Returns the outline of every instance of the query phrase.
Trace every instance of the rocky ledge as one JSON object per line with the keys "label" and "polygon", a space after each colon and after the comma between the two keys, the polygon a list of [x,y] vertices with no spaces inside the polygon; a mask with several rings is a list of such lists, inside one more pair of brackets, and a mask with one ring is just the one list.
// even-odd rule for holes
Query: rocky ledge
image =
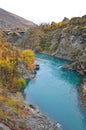
{"label": "rocky ledge", "polygon": [[83,62],[81,62],[77,61],[79,62],[74,62],[70,64],[66,65],[63,66],[62,69],[67,69],[71,70],[76,71],[81,75],[83,76],[83,80],[81,84],[79,85],[78,90],[79,90],[81,103],[85,110],[86,108],[86,69],[85,62],[83,65]]}
{"label": "rocky ledge", "polygon": [[82,103],[84,108],[86,109],[86,76],[83,81],[83,84],[81,84],[81,97]]}
{"label": "rocky ledge", "polygon": [[33,104],[28,104],[24,99],[21,93],[19,92],[14,93],[10,93],[8,90],[4,90],[0,88],[0,130],[57,130],[61,129],[56,127],[60,127],[58,126],[50,120],[47,116],[42,114],[39,109],[39,108],[32,105]]}

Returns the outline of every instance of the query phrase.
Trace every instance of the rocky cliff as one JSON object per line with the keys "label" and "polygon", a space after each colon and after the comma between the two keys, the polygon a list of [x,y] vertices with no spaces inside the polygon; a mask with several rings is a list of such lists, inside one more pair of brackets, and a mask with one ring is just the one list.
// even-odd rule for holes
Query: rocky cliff
{"label": "rocky cliff", "polygon": [[[29,29],[27,33],[28,35],[28,44],[26,41],[25,45],[29,45],[29,47],[30,47],[36,51],[40,51],[40,52],[49,54],[50,55],[64,59],[71,61],[71,64],[69,65],[64,66],[63,68],[66,68],[77,71],[78,72],[86,77],[86,15],[85,15],[81,17],[74,17],[69,20],[68,19],[61,21],[63,22],[57,23],[52,22],[51,25],[47,24],[38,26],[38,27],[31,29]],[[86,105],[86,80],[84,79],[83,83],[82,88],[80,91],[82,92],[81,96],[83,100],[85,107]]]}
{"label": "rocky cliff", "polygon": [[25,101],[24,100],[20,92],[12,93],[8,91],[5,89],[0,88],[0,130],[59,130],[61,129],[57,128],[56,124],[51,121],[48,117],[42,114],[38,108],[39,107],[36,107],[31,104],[29,104]]}
{"label": "rocky cliff", "polygon": [[[81,93],[81,98],[84,106],[86,107],[86,16],[82,16],[84,17],[79,18],[81,17],[76,18],[78,17],[73,18],[70,20],[68,20],[61,22],[60,23],[51,25],[51,30],[46,30],[45,32],[50,38],[50,43],[47,43],[47,47],[46,49],[46,44],[43,45],[44,48],[43,49],[44,52],[56,57],[63,58],[61,59],[66,59],[72,61],[71,64],[63,66],[63,68],[68,68],[66,69],[74,70],[78,72],[82,75],[84,75],[83,85],[82,83],[80,91]],[[41,43],[41,47],[42,45],[44,43]]]}
{"label": "rocky cliff", "polygon": [[72,29],[70,28],[66,30],[55,30],[53,36],[52,40],[51,41],[51,45],[49,47],[49,53],[54,56],[57,57],[61,57],[59,58],[66,59],[72,61],[73,61],[73,63],[70,68],[71,69],[76,70],[82,74],[86,74],[86,29],[81,29],[83,30],[75,28]]}
{"label": "rocky cliff", "polygon": [[5,32],[7,37],[9,38],[7,39],[15,45],[19,46],[23,48],[31,48],[36,51],[41,51],[39,52],[47,53],[53,56],[72,61],[71,67],[70,65],[69,68],[70,69],[76,70],[83,75],[86,75],[86,16],[82,16],[84,17],[76,17],[69,19],[71,20],[66,19],[66,20],[59,23],[54,23],[53,21],[51,25],[48,24],[37,26],[31,29],[31,28],[26,32]]}

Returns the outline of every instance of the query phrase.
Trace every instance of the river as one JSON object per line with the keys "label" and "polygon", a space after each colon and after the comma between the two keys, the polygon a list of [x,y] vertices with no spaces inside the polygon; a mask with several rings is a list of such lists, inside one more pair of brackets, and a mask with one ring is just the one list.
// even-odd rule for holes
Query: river
{"label": "river", "polygon": [[77,73],[73,71],[66,70],[62,70],[61,68],[64,64],[68,64],[68,61],[63,60],[55,58],[52,57],[47,55],[41,54],[37,54],[38,59],[37,60],[36,62],[40,65],[40,69],[37,73],[36,77],[30,81],[28,82],[27,86],[24,91],[25,95],[25,98],[28,102],[36,105],[39,106],[39,107],[43,113],[47,114],[50,118],[56,122],[57,122],[61,123],[63,130],[86,130],[86,115],[83,113],[78,96],[78,92],[77,88],[78,86],[82,81],[82,77]]}

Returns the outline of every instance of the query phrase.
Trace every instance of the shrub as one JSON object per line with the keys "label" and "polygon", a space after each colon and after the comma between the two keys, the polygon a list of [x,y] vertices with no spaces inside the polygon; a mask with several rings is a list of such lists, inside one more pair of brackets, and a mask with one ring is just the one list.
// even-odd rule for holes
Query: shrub
{"label": "shrub", "polygon": [[16,111],[17,109],[17,104],[15,100],[13,99],[9,99],[8,97],[7,101],[7,105],[15,109]]}
{"label": "shrub", "polygon": [[18,87],[19,89],[23,89],[25,87],[26,83],[26,82],[23,78],[19,78],[18,81]]}
{"label": "shrub", "polygon": [[29,49],[28,50],[24,50],[22,53],[24,61],[25,60],[28,62],[30,62],[34,63],[35,59],[35,56],[33,51]]}

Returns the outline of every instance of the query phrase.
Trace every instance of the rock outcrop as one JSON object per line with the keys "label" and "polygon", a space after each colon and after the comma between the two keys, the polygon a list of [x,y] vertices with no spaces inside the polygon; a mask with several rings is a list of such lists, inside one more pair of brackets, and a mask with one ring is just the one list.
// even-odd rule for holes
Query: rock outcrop
{"label": "rock outcrop", "polygon": [[29,36],[28,35],[27,31],[22,30],[24,31],[15,31],[17,30],[13,31],[12,30],[10,31],[4,31],[4,33],[10,43],[15,46],[22,48],[20,49],[30,48]]}
{"label": "rock outcrop", "polygon": [[59,130],[59,128],[57,128],[56,124],[52,122],[49,118],[41,113],[38,107],[34,106],[31,104],[29,104],[25,101],[24,100],[21,94],[22,93],[17,92],[15,93],[11,93],[8,91],[1,89],[0,90],[0,96],[1,94],[0,99],[0,130]]}

